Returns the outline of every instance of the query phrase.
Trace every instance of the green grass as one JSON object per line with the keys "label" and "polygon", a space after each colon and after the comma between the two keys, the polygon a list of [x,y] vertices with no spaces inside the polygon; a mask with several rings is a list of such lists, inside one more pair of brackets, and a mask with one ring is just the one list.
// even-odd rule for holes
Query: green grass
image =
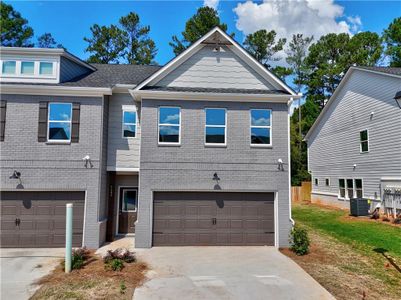
{"label": "green grass", "polygon": [[295,221],[302,224],[330,235],[340,241],[351,245],[361,250],[370,252],[372,254],[377,254],[373,249],[381,248],[385,250],[387,254],[396,257],[401,258],[401,228],[392,226],[378,222],[372,222],[344,219],[343,217],[347,215],[347,212],[322,208],[315,205],[294,205],[292,210]]}

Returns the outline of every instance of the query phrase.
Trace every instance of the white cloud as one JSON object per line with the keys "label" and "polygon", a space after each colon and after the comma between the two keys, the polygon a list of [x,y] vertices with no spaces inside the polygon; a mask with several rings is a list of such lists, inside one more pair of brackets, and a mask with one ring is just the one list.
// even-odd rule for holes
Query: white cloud
{"label": "white cloud", "polygon": [[218,3],[219,5],[219,0],[204,0],[204,6],[206,6],[210,7],[214,9],[217,9]]}
{"label": "white cloud", "polygon": [[[291,38],[293,34],[302,33],[306,36],[314,36],[316,41],[320,36],[330,33],[347,33],[351,34],[358,31],[362,24],[360,17],[353,17],[344,15],[344,7],[334,3],[334,0],[264,0],[264,3],[256,3],[249,1],[239,4],[233,9],[237,16],[236,27],[245,34],[249,34],[261,29],[271,30],[275,30],[278,36],[287,38],[287,40]],[[344,20],[337,20],[340,18]]]}

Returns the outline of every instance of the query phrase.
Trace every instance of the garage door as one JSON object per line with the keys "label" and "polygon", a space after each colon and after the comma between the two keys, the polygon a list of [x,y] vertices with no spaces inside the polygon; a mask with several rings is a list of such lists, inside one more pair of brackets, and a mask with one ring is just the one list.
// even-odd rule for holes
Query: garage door
{"label": "garage door", "polygon": [[274,245],[274,193],[237,193],[215,192],[154,192],[153,237],[153,246],[198,245]]}
{"label": "garage door", "polygon": [[73,246],[76,247],[82,246],[85,192],[6,192],[2,191],[0,200],[1,206],[1,247],[63,247],[65,244],[65,225],[66,203],[73,203]]}

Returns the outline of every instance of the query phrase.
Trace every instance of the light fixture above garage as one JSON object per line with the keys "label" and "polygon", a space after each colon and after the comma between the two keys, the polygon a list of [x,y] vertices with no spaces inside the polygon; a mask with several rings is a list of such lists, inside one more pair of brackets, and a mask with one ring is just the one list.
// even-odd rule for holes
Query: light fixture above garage
{"label": "light fixture above garage", "polygon": [[218,175],[216,171],[213,176],[213,180],[214,180],[218,183],[220,181],[220,177],[219,179]]}

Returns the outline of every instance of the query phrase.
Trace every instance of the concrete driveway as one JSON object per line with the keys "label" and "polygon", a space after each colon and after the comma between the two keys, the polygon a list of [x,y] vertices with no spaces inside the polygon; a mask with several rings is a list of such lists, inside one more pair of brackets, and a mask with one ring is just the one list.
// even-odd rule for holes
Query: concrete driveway
{"label": "concrete driveway", "polygon": [[319,299],[319,300],[335,298],[330,294],[292,260],[282,254],[276,249],[272,247],[155,247],[150,249],[136,249],[138,257],[149,264],[152,270],[148,274],[149,280],[141,287],[135,290],[134,300],[167,299],[286,299]]}
{"label": "concrete driveway", "polygon": [[38,249],[4,249],[0,249],[0,265],[1,273],[0,299],[24,300],[29,298],[39,286],[33,285],[37,280],[47,274],[56,267],[59,262],[64,256],[64,248],[48,249],[44,248]]}

